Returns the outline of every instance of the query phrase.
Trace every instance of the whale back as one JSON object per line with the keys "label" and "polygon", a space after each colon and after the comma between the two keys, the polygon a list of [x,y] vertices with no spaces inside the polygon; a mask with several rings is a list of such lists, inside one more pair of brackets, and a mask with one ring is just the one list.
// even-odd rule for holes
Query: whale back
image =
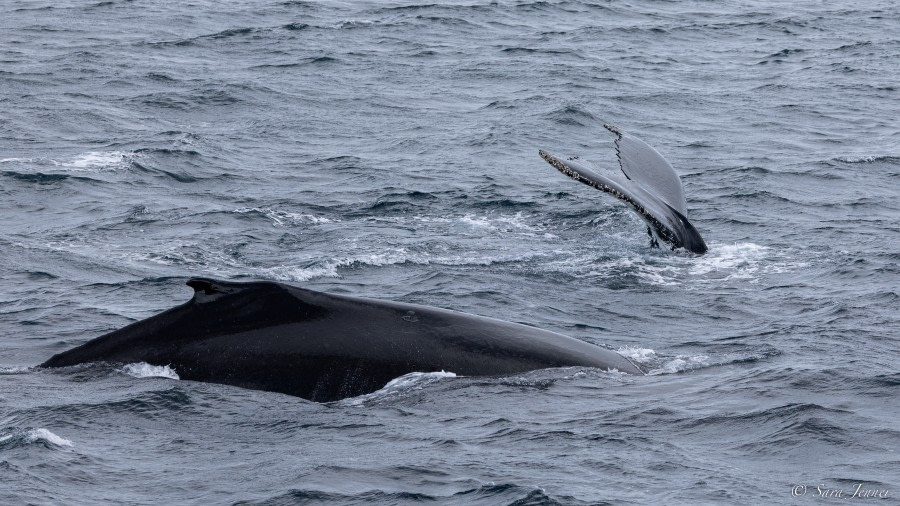
{"label": "whale back", "polygon": [[171,366],[182,379],[211,382],[284,393],[315,401],[326,402],[376,391],[394,378],[413,372],[447,371],[466,376],[504,375],[551,367],[587,366],[638,374],[642,371],[616,352],[562,335],[519,324],[427,306],[325,293],[273,282],[234,282],[195,278],[187,282],[195,291],[191,301],[144,320],[139,321],[50,358],[41,367],[62,367],[89,362],[146,363]]}

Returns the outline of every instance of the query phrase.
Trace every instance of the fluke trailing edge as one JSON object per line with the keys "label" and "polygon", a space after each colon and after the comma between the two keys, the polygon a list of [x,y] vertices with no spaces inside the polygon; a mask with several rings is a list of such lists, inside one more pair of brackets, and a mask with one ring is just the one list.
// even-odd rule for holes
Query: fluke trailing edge
{"label": "fluke trailing edge", "polygon": [[189,302],[100,337],[48,359],[41,367],[60,367],[99,361],[126,363],[139,362],[173,367],[182,379],[228,384],[247,388],[279,392],[322,402],[331,401],[376,391],[392,379],[411,372],[447,371],[466,376],[505,375],[550,367],[585,366],[641,374],[640,369],[616,352],[562,335],[519,324],[432,307],[324,293],[273,282],[240,283],[194,278],[186,283],[196,291]]}
{"label": "fluke trailing edge", "polygon": [[652,246],[659,246],[656,237],[671,245],[673,250],[682,247],[692,252],[700,254],[707,252],[707,246],[699,233],[688,220],[686,202],[679,177],[669,163],[654,149],[639,139],[624,132],[608,123],[605,127],[616,135],[615,143],[620,166],[625,179],[612,175],[601,175],[579,161],[578,157],[561,159],[543,150],[538,151],[541,157],[565,175],[612,195],[628,204],[647,222]]}

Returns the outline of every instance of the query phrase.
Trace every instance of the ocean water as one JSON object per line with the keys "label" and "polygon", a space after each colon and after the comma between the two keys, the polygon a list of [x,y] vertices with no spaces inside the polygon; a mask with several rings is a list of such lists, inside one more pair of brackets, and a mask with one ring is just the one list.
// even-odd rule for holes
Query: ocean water
{"label": "ocean water", "polygon": [[[892,504],[900,497],[900,303],[900,8],[893,2],[660,1],[245,1],[5,0],[0,12],[0,504],[566,504],[811,504],[870,493],[866,503]],[[177,370],[143,364],[95,365],[52,371],[33,367],[56,353],[190,299],[187,276],[284,281],[319,290],[432,305],[538,326],[620,351],[650,372],[641,378],[576,367],[492,379],[423,372],[399,378],[373,394],[324,405],[273,393],[178,380]],[[586,158],[600,168],[617,169],[608,121],[656,146],[682,176],[691,219],[711,247],[706,256],[650,249],[642,222],[620,202],[561,175],[537,156],[538,149]]]}

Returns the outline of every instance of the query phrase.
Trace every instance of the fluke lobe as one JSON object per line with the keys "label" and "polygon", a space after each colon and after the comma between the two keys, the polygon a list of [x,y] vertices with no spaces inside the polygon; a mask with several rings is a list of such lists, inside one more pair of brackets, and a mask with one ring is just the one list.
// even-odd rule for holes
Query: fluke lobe
{"label": "fluke lobe", "polygon": [[584,366],[643,374],[631,361],[612,351],[559,334],[519,324],[432,307],[318,292],[275,282],[232,282],[195,278],[186,283],[195,290],[193,298],[186,303],[93,340],[48,359],[41,367],[61,367],[90,362],[146,363],[171,366],[182,379],[218,383],[288,394],[319,402],[332,401],[376,391],[391,380],[407,373],[445,371],[467,376],[504,375],[551,367]]}
{"label": "fluke lobe", "polygon": [[616,135],[615,145],[624,179],[613,174],[601,175],[579,161],[577,157],[561,159],[543,150],[538,151],[541,157],[565,175],[612,195],[628,204],[647,222],[652,246],[659,247],[655,236],[671,245],[672,249],[683,248],[694,253],[703,254],[708,248],[696,228],[688,221],[686,203],[679,177],[669,163],[654,149],[639,139],[622,131],[613,125],[606,124],[605,127]]}

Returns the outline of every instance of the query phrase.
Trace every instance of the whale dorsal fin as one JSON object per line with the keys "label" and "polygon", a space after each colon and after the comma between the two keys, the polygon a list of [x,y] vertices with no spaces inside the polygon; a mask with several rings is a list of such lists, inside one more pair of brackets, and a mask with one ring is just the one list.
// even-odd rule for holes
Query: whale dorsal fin
{"label": "whale dorsal fin", "polygon": [[198,300],[207,298],[214,295],[234,293],[237,289],[233,287],[224,286],[224,285],[214,280],[206,278],[191,278],[186,284],[195,290],[194,298]]}
{"label": "whale dorsal fin", "polygon": [[687,217],[686,201],[680,180],[673,168],[656,150],[641,140],[622,131],[614,125],[604,124],[605,128],[616,135],[615,143],[621,170],[628,179],[634,181],[656,196],[683,215]]}

